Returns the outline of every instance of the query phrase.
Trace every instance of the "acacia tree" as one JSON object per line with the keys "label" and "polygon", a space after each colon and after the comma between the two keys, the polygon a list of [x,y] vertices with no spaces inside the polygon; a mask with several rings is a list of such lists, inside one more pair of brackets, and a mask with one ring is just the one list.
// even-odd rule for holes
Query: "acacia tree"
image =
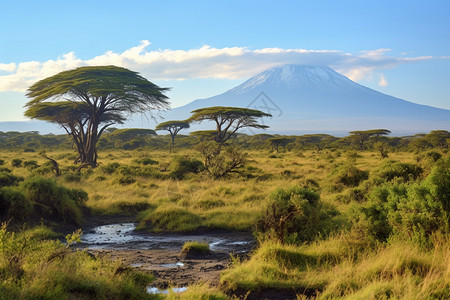
{"label": "acacia tree", "polygon": [[174,142],[176,136],[181,129],[186,129],[190,127],[189,122],[185,121],[168,121],[161,123],[156,126],[155,130],[159,131],[162,130],[168,130],[171,136],[172,146]]}
{"label": "acacia tree", "polygon": [[348,133],[353,134],[349,137],[352,144],[360,150],[364,150],[364,144],[370,137],[377,136],[387,135],[391,133],[392,132],[386,129],[372,129],[374,130],[356,131],[352,131]]}
{"label": "acacia tree", "polygon": [[211,137],[216,142],[205,143],[201,143],[196,147],[200,152],[203,158],[206,171],[216,178],[222,177],[230,173],[243,166],[246,161],[246,154],[242,153],[236,149],[230,146],[225,148],[225,153],[221,153],[223,145],[240,129],[246,127],[266,129],[268,126],[257,123],[257,118],[266,117],[271,117],[271,115],[258,110],[234,107],[223,107],[217,106],[215,107],[202,108],[192,111],[193,115],[186,121],[191,122],[213,121],[216,125],[216,130],[198,131],[192,134],[205,138]]}
{"label": "acacia tree", "polygon": [[280,137],[271,137],[273,138],[269,138],[267,141],[272,148],[272,150],[276,150],[277,154],[279,151],[279,147],[287,147],[285,146],[293,141],[293,139],[292,138]]}
{"label": "acacia tree", "polygon": [[31,118],[43,120],[58,124],[71,136],[79,155],[78,160],[82,166],[89,165],[93,167],[97,166],[97,143],[105,129],[114,124],[123,123],[130,114],[137,113],[146,113],[155,109],[165,109],[169,107],[168,97],[163,94],[168,88],[162,88],[152,83],[137,73],[124,68],[113,66],[96,66],[92,67],[84,67],[62,72],[37,82],[29,87],[27,95],[31,100],[25,105],[27,109],[25,115]]}
{"label": "acacia tree", "polygon": [[213,121],[216,125],[216,134],[213,140],[222,145],[238,130],[247,127],[262,129],[268,128],[267,125],[258,124],[256,119],[264,117],[271,117],[272,115],[258,110],[246,108],[214,106],[214,107],[201,108],[190,112],[194,114],[186,121],[191,122]]}

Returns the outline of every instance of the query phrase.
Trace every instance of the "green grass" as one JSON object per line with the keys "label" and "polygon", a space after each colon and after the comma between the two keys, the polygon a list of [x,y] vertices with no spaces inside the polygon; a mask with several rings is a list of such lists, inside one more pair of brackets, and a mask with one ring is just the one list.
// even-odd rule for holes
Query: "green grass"
{"label": "green grass", "polygon": [[[240,175],[235,174],[216,180],[194,168],[183,169],[180,157],[195,163],[201,159],[196,151],[179,149],[173,154],[163,151],[99,151],[100,168],[83,169],[80,175],[73,175],[73,154],[66,151],[54,151],[46,154],[58,159],[63,173],[59,178],[38,168],[33,170],[24,166],[11,167],[11,161],[19,156],[16,152],[0,152],[0,157],[16,177],[28,178],[38,172],[45,172],[39,176],[53,180],[69,189],[84,189],[89,195],[85,205],[97,214],[125,214],[138,217],[140,229],[161,232],[191,232],[201,227],[253,232],[272,200],[269,196],[279,189],[287,190],[294,186],[307,188],[320,194],[320,209],[317,218],[304,220],[318,220],[327,226],[311,239],[293,238],[282,244],[257,234],[261,243],[248,259],[235,259],[231,267],[222,272],[220,288],[196,283],[185,292],[166,296],[171,299],[222,299],[236,291],[262,291],[266,289],[293,289],[302,297],[302,291],[309,295],[316,293],[318,299],[372,299],[387,298],[410,299],[450,299],[450,246],[445,218],[441,216],[439,226],[431,222],[435,215],[441,215],[448,189],[435,185],[449,176],[444,169],[432,179],[427,179],[436,164],[434,158],[421,153],[389,151],[389,161],[380,159],[376,152],[365,151],[325,150],[319,152],[310,150],[274,153],[267,151],[248,151],[249,162]],[[82,253],[65,254],[48,262],[48,253],[59,253],[65,247],[55,246],[48,240],[55,237],[45,228],[26,233],[48,250],[45,255],[38,251],[32,255],[27,252],[18,269],[7,268],[8,258],[3,261],[1,292],[20,297],[38,297],[66,295],[121,297],[129,289],[132,296],[136,286],[132,272],[118,281],[122,287],[111,287],[111,293],[107,292],[109,282],[118,266],[99,259],[93,260]],[[35,152],[19,153],[22,161],[35,161],[42,166],[47,162]],[[309,216],[310,212],[293,200],[295,214]],[[9,284],[23,269],[26,275],[20,283]],[[78,273],[71,270],[77,264],[83,264]],[[74,282],[75,292],[69,289],[66,282]],[[305,223],[304,228],[309,230],[313,224]],[[443,157],[448,157],[448,153],[442,152]],[[38,288],[45,289],[40,295]],[[425,215],[424,210],[433,212]],[[81,216],[73,215],[78,221]]]}
{"label": "green grass", "polygon": [[105,257],[91,256],[85,251],[73,251],[60,242],[52,239],[58,235],[45,227],[39,227],[15,233],[8,231],[5,224],[0,229],[0,299],[153,299],[145,291],[145,287],[153,280],[152,276],[137,272],[117,261],[113,261]]}
{"label": "green grass", "polygon": [[209,244],[205,242],[189,241],[187,242],[185,242],[182,248],[181,253],[186,254],[194,253],[201,254],[205,254],[210,253],[210,251]]}

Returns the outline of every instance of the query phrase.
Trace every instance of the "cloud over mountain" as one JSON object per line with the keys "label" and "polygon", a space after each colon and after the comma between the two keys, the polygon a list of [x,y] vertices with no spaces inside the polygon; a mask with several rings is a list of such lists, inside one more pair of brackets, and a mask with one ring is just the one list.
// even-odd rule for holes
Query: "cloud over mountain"
{"label": "cloud over mountain", "polygon": [[[245,47],[232,47],[216,48],[206,45],[196,49],[180,50],[165,49],[147,50],[151,42],[144,40],[139,45],[118,53],[110,51],[87,60],[83,60],[77,57],[73,51],[54,59],[42,62],[36,61],[29,61],[16,63],[8,62],[0,62],[0,91],[24,91],[34,82],[62,71],[82,66],[103,65],[115,65],[125,67],[139,72],[144,76],[153,80],[178,80],[204,78],[243,79],[271,67],[286,64],[303,64],[328,66],[356,81],[370,76],[375,72],[379,72],[385,69],[394,68],[400,64],[410,63],[423,60],[438,59],[430,56],[410,57],[389,55],[390,49],[379,49],[352,54],[337,50],[315,50],[272,48],[252,49]],[[387,84],[386,80],[380,80],[380,84]]]}

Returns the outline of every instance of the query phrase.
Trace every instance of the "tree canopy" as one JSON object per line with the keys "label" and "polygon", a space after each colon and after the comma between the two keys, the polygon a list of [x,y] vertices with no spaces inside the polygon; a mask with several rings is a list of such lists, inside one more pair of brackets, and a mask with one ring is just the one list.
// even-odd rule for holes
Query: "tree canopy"
{"label": "tree canopy", "polygon": [[239,129],[247,127],[261,129],[268,128],[268,125],[258,124],[256,119],[264,117],[271,117],[272,115],[258,110],[246,108],[214,106],[216,107],[212,107],[202,108],[192,111],[193,115],[186,121],[191,122],[213,121],[216,125],[216,134],[214,139],[218,144],[223,144]]}
{"label": "tree canopy", "polygon": [[155,130],[159,131],[162,130],[166,130],[170,132],[172,144],[174,144],[174,141],[176,136],[181,129],[186,129],[190,127],[189,122],[185,121],[168,121],[161,123],[156,126]]}
{"label": "tree canopy", "polygon": [[351,140],[353,144],[359,148],[359,150],[363,150],[364,148],[364,143],[371,137],[376,136],[378,137],[383,135],[387,135],[391,133],[392,132],[386,129],[371,129],[373,130],[357,131],[352,131],[348,133],[352,134],[349,139]]}
{"label": "tree canopy", "polygon": [[122,123],[133,113],[147,113],[154,109],[158,110],[169,108],[168,98],[164,93],[169,89],[160,87],[152,83],[137,73],[121,67],[111,66],[89,66],[62,72],[37,82],[28,88],[27,96],[32,99],[25,105],[27,109],[25,115],[31,118],[43,120],[58,124],[63,127],[72,138],[79,154],[79,161],[84,165],[97,166],[97,150],[96,145],[104,130],[113,124]]}

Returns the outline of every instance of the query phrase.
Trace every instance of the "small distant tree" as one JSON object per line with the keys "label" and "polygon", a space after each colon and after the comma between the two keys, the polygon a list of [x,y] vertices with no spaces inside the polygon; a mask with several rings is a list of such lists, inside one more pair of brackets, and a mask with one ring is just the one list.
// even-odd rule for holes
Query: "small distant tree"
{"label": "small distant tree", "polygon": [[450,140],[450,132],[445,130],[435,130],[430,132],[430,133],[425,136],[426,140],[435,147],[439,148],[444,149],[448,148],[449,144],[448,143]]}
{"label": "small distant tree", "polygon": [[374,129],[372,130],[358,131],[354,131],[348,132],[352,135],[349,138],[351,141],[354,147],[360,150],[364,150],[364,146],[365,142],[369,140],[369,138],[376,136],[388,135],[392,132],[386,129]]}
{"label": "small distant tree", "polygon": [[225,153],[221,153],[223,149],[224,144],[240,129],[247,127],[263,129],[268,128],[268,126],[256,123],[258,118],[267,117],[271,117],[271,115],[258,110],[235,107],[222,107],[218,106],[214,107],[203,108],[192,111],[193,115],[186,121],[191,122],[213,121],[216,125],[216,130],[200,131],[193,133],[203,139],[211,139],[216,142],[205,142],[198,145],[197,148],[203,157],[205,168],[213,177],[217,178],[222,177],[242,167],[246,161],[246,154],[233,147],[229,146],[225,147]]}
{"label": "small distant tree", "polygon": [[110,141],[114,143],[114,147],[123,149],[128,150],[132,150],[141,147],[145,146],[151,136],[157,135],[155,130],[142,128],[127,128],[123,129],[117,129],[110,133],[106,136]]}
{"label": "small distant tree", "polygon": [[275,149],[278,154],[279,151],[279,147],[284,147],[288,144],[294,140],[292,138],[280,137],[271,137],[273,138],[269,138],[267,141],[274,151]]}
{"label": "small distant tree", "polygon": [[186,129],[190,127],[189,122],[185,121],[169,121],[158,124],[155,129],[156,130],[158,131],[165,130],[170,132],[172,145],[174,144],[175,138],[179,131],[183,129]]}
{"label": "small distant tree", "polygon": [[317,149],[317,151],[320,151],[325,147],[338,139],[330,135],[324,134],[307,134],[300,136],[296,137],[296,139],[295,143],[298,147],[305,148],[313,148],[313,147]]}
{"label": "small distant tree", "polygon": [[267,117],[271,117],[272,115],[261,111],[247,108],[215,106],[217,107],[212,107],[202,108],[192,111],[193,115],[186,121],[191,122],[213,121],[216,125],[216,135],[213,140],[222,145],[235,133],[240,129],[247,127],[261,129],[265,129],[269,126],[256,123],[258,118]]}

